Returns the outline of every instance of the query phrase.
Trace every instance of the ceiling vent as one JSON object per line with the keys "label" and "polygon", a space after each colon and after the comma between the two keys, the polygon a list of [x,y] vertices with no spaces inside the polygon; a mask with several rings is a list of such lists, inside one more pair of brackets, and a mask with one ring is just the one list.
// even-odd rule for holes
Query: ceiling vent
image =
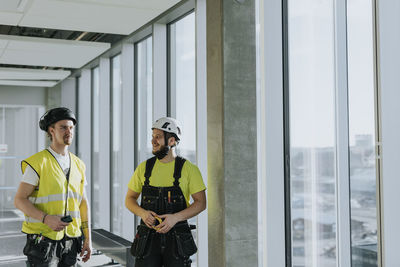
{"label": "ceiling vent", "polygon": [[0,11],[15,12],[23,12],[28,0],[1,0]]}

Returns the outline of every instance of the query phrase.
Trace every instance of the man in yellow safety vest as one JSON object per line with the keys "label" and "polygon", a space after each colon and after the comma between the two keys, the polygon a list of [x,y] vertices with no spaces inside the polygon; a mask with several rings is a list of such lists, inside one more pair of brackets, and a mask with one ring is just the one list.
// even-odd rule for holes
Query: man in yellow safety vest
{"label": "man in yellow safety vest", "polygon": [[78,252],[85,263],[91,257],[91,242],[89,220],[89,206],[85,193],[85,164],[76,156],[68,151],[73,139],[76,120],[75,116],[69,109],[61,107],[49,110],[41,118],[39,122],[40,129],[46,131],[51,141],[51,145],[46,149],[41,151],[22,161],[21,165],[23,176],[14,200],[15,206],[25,213],[25,220],[22,225],[22,232],[27,233],[27,242],[23,251],[28,260],[26,265],[35,267],[54,266],[76,266]]}

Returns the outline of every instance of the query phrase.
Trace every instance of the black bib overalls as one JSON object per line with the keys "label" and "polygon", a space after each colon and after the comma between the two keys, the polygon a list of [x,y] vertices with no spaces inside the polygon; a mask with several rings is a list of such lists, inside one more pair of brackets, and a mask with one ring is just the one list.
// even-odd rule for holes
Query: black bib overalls
{"label": "black bib overalls", "polygon": [[[135,256],[135,267],[189,267],[191,264],[190,255],[194,254],[197,250],[187,221],[178,222],[168,233],[164,234],[157,233],[156,230],[147,227],[141,219],[141,223],[138,227],[137,232],[131,250],[133,256]],[[160,215],[177,213],[187,208],[186,200],[179,185],[179,179],[181,176],[181,172],[185,159],[178,157],[175,159],[174,178],[173,186],[167,187],[158,187],[150,186],[150,176],[156,160],[156,156],[146,161],[145,181],[142,189],[141,208],[152,211]]]}

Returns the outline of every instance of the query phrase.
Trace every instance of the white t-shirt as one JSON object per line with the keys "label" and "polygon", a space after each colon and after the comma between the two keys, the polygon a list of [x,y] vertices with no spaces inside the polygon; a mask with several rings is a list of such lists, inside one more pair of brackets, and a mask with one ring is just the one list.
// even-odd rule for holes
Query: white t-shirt
{"label": "white t-shirt", "polygon": [[[51,147],[47,147],[50,152],[56,159],[60,165],[65,175],[68,173],[70,166],[70,158],[69,153],[66,153],[66,155],[62,155],[55,152]],[[33,169],[31,166],[27,165],[27,166],[24,173],[22,178],[22,182],[23,182],[36,186],[39,184],[39,178],[37,174]],[[85,186],[86,184],[86,178],[85,180]]]}

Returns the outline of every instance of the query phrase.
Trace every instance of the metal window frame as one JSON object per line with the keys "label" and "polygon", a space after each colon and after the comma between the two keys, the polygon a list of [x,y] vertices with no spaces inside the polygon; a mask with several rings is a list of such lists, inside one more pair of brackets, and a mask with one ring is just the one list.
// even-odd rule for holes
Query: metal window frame
{"label": "metal window frame", "polygon": [[[148,38],[152,38],[152,35],[148,35],[142,39],[135,42],[134,47],[134,84],[135,111],[134,122],[135,120],[135,136],[134,140],[135,154],[135,169],[139,165],[141,160],[141,156],[137,148],[139,140],[139,136],[146,136],[149,132],[151,130],[145,127],[140,127],[144,125],[139,125],[139,100],[142,104],[141,105],[142,107],[145,102],[145,108],[143,114],[147,113],[147,102],[143,101],[144,99],[139,98],[138,92],[140,89],[138,84],[139,78],[139,67],[138,60],[139,62],[138,47],[139,43],[144,41],[148,41]],[[141,118],[145,121],[147,119]],[[153,58],[152,61],[153,63]]]}
{"label": "metal window frame", "polygon": [[[110,91],[109,104],[110,110],[109,108],[110,134],[110,164],[109,168],[110,186],[110,202],[112,202],[114,196],[112,188],[113,188],[114,179],[113,175],[113,170],[116,166],[113,165],[111,158],[113,151],[113,145],[114,141],[113,141],[115,133],[113,126],[114,107],[113,103],[114,99],[114,86],[113,88],[114,81],[113,76],[114,78],[114,64],[115,66],[114,59],[119,56],[120,64],[120,73],[121,85],[122,83],[122,53],[120,52],[110,57]],[[110,232],[114,233],[113,216],[112,217],[114,206],[110,205]],[[122,84],[121,86],[121,103],[122,101]],[[116,203],[109,203],[114,204]],[[122,145],[122,139],[121,142]],[[121,126],[122,128],[122,123]]]}
{"label": "metal window frame", "polygon": [[381,242],[379,249],[380,255],[378,254],[380,266],[395,266],[399,264],[397,246],[400,239],[400,228],[397,226],[400,219],[400,214],[398,211],[398,204],[400,201],[400,195],[397,190],[400,186],[400,179],[398,179],[398,167],[400,158],[398,150],[400,146],[400,125],[397,115],[400,111],[400,107],[398,101],[400,94],[398,87],[400,83],[400,77],[398,74],[400,70],[400,38],[399,31],[400,19],[398,15],[400,11],[400,6],[397,1],[385,0],[375,0],[374,22],[375,48],[376,93],[376,124],[378,125],[376,133],[377,180],[377,199],[380,205],[377,211],[379,218],[378,225],[379,229],[378,232]]}
{"label": "metal window frame", "polygon": [[[195,6],[195,17],[196,31],[195,36],[196,50],[195,54],[196,60],[196,73],[195,75],[196,83],[196,152],[197,166],[202,174],[205,185],[207,187],[208,174],[207,167],[207,84],[207,66],[206,55],[207,51],[206,16],[206,0],[197,0]],[[204,267],[208,266],[208,216],[207,209],[197,216],[197,243],[198,247],[197,260],[197,267]]]}
{"label": "metal window frame", "polygon": [[258,45],[257,52],[258,56],[257,65],[257,141],[258,145],[257,156],[258,196],[258,221],[259,237],[258,248],[259,266],[270,267],[285,266],[285,220],[284,149],[284,122],[283,109],[284,75],[283,62],[284,58],[283,33],[284,22],[283,1],[269,0],[259,0],[256,6],[256,26],[257,32],[256,36]]}
{"label": "metal window frame", "polygon": [[79,135],[77,135],[78,152],[78,156],[82,159],[86,166],[86,178],[88,186],[86,192],[88,201],[89,199],[91,204],[92,203],[91,199],[92,195],[91,180],[91,171],[92,159],[91,161],[92,149],[91,134],[92,122],[92,88],[91,69],[84,69],[81,73],[78,89],[77,95],[78,99],[77,105],[77,109],[79,112]]}
{"label": "metal window frame", "polygon": [[[135,66],[134,45],[131,43],[126,43],[122,45],[121,58],[122,94],[122,135],[121,145],[122,143],[122,172],[123,182],[122,186],[126,186],[129,182],[130,178],[133,174],[135,158],[133,151],[135,151],[134,141],[135,137],[134,125],[135,107],[136,106],[134,92],[134,79]],[[122,236],[124,238],[130,240],[134,234],[136,227],[132,227],[131,221],[134,216],[127,208],[124,208],[122,214],[122,220],[127,223],[123,223]]]}
{"label": "metal window frame", "polygon": [[[351,266],[350,234],[350,206],[349,173],[349,138],[348,133],[349,129],[348,122],[348,90],[347,67],[347,19],[346,0],[333,0],[334,8],[334,28],[335,56],[334,60],[335,66],[335,126],[336,145],[335,149],[336,167],[336,211],[337,233],[336,240],[337,252],[336,256],[337,260],[337,266]],[[283,31],[283,96],[284,102],[283,106],[284,114],[284,140],[285,200],[285,233],[286,237],[285,246],[285,250],[286,266],[292,266],[291,251],[291,215],[290,186],[290,134],[289,101],[289,80],[288,35],[288,0],[282,1]]]}
{"label": "metal window frame", "polygon": [[110,231],[110,207],[111,185],[109,176],[110,172],[110,142],[111,144],[110,135],[110,86],[110,58],[100,58],[99,66],[100,82],[100,112],[101,124],[107,126],[103,129],[100,127],[99,141],[100,139],[99,158],[99,178],[100,188],[107,189],[108,194],[104,194],[104,196],[99,199],[99,205],[102,209],[102,215],[99,221],[99,226],[105,230]]}
{"label": "metal window frame", "polygon": [[337,266],[351,266],[351,245],[350,241],[351,237],[350,222],[350,181],[349,142],[349,119],[348,96],[348,75],[347,42],[347,0],[336,0],[334,3],[334,36],[335,61],[335,102],[336,144],[336,203],[337,227],[336,236],[337,248],[336,250]]}
{"label": "metal window frame", "polygon": [[[90,82],[88,83],[90,90],[90,95],[89,93],[90,99],[90,105],[86,105],[90,107],[90,127],[89,129],[91,138],[93,136],[94,128],[94,120],[93,116],[94,110],[94,103],[93,98],[95,94],[94,93],[94,70],[100,67],[97,65],[92,68],[84,70],[82,73],[82,77],[86,76],[85,75],[85,72],[89,72],[89,76],[88,78]],[[95,138],[92,138],[88,139],[90,143],[90,172],[92,172],[92,169],[94,165],[94,161],[92,155],[93,155],[94,139]],[[90,203],[94,203],[94,197],[93,180],[91,174],[90,175],[90,194],[91,198],[90,199]],[[86,99],[84,98],[79,98],[82,99]]]}
{"label": "metal window frame", "polygon": [[153,36],[152,40],[153,44],[152,48],[153,50],[153,59],[152,57],[153,65],[153,121],[159,118],[167,115],[167,49],[167,25],[162,23],[154,23],[153,26]]}

